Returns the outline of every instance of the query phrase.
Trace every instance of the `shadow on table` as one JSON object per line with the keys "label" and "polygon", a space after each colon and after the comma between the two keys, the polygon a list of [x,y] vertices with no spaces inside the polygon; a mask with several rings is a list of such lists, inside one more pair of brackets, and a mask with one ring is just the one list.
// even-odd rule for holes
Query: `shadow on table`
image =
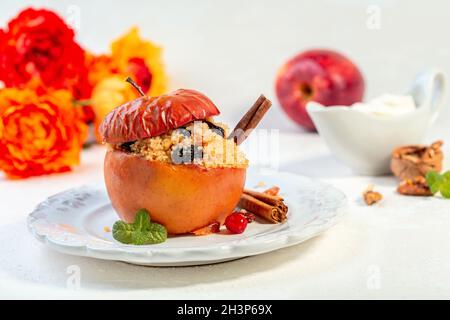
{"label": "shadow on table", "polygon": [[398,183],[398,179],[391,175],[377,176],[364,176],[353,173],[352,170],[340,162],[331,154],[321,155],[301,160],[288,162],[280,166],[280,170],[287,171],[314,178],[338,179],[341,178],[361,178],[368,184],[372,184],[375,186],[379,186],[395,188]]}
{"label": "shadow on table", "polygon": [[299,174],[311,177],[324,178],[336,178],[353,176],[351,169],[342,164],[331,154],[325,154],[304,159],[290,162],[280,165],[280,170],[293,172]]}
{"label": "shadow on table", "polygon": [[297,259],[313,248],[320,239],[316,238],[301,244],[266,254],[241,259],[217,264],[192,267],[146,267],[133,265],[121,262],[100,260],[89,258],[66,255],[52,250],[44,246],[27,233],[25,225],[0,226],[0,252],[4,253],[0,258],[0,272],[23,281],[65,288],[74,266],[79,267],[81,274],[81,288],[112,289],[136,289],[181,287],[199,284],[215,283],[257,274],[271,273],[285,264]]}

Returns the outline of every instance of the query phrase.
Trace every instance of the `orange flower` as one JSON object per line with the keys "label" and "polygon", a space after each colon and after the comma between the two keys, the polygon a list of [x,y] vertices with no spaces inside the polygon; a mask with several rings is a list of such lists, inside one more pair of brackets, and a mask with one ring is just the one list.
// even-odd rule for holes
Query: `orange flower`
{"label": "orange flower", "polygon": [[119,74],[119,71],[113,62],[111,56],[102,54],[103,55],[95,55],[88,52],[86,60],[87,62],[87,67],[89,70],[89,76],[88,74],[89,83],[94,86],[98,84],[102,80],[106,78],[110,77],[115,74]]}
{"label": "orange flower", "polygon": [[73,106],[71,93],[66,90],[59,90],[47,93],[38,94],[35,90],[10,88],[0,90],[0,170],[4,171],[7,177],[15,179],[51,173],[69,171],[71,166],[78,164],[81,148],[87,132],[86,124],[82,120],[82,113],[81,109]]}

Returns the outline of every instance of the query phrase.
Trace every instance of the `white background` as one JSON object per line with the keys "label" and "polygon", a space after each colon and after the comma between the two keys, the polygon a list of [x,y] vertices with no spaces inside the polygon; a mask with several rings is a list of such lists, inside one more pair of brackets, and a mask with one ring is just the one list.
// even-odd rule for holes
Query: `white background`
{"label": "white background", "polygon": [[[27,4],[36,7],[51,7],[65,17],[72,16],[73,9],[80,11],[80,21],[77,39],[87,48],[98,53],[106,51],[111,41],[136,24],[141,28],[142,34],[164,47],[167,68],[172,79],[170,88],[186,87],[195,88],[206,93],[220,106],[224,117],[237,120],[245,107],[263,91],[268,97],[274,97],[273,88],[274,79],[278,69],[288,58],[305,49],[319,47],[336,49],[347,55],[359,65],[365,75],[368,97],[389,91],[400,92],[404,90],[418,71],[428,67],[437,67],[450,72],[450,45],[445,35],[450,29],[450,9],[448,1],[387,1],[351,0],[289,1],[241,0],[219,1],[196,0],[174,1],[144,1],[131,0],[125,1],[13,1],[3,0],[0,7],[0,22],[2,26]],[[267,121],[271,127],[295,129],[276,109]],[[367,28],[370,6],[380,7],[381,17],[380,29]]]}
{"label": "white background", "polygon": [[[98,53],[106,51],[110,42],[134,25],[138,25],[144,35],[164,47],[166,65],[171,78],[170,88],[189,87],[203,91],[220,107],[224,121],[234,122],[260,93],[264,93],[275,102],[270,114],[263,121],[262,127],[280,129],[280,168],[323,179],[342,189],[349,197],[351,209],[344,221],[319,238],[298,246],[269,254],[214,266],[186,268],[144,268],[118,263],[64,256],[45,249],[26,233],[25,216],[40,201],[49,195],[69,187],[102,179],[103,148],[98,147],[83,153],[83,163],[74,173],[12,182],[0,178],[0,297],[189,298],[428,298],[450,297],[450,205],[441,199],[414,199],[397,196],[394,191],[396,181],[390,177],[372,178],[355,176],[345,167],[337,163],[317,135],[303,132],[285,117],[274,98],[273,85],[276,72],[286,59],[304,49],[318,47],[333,48],[346,54],[361,67],[366,79],[367,97],[386,92],[400,92],[405,90],[417,72],[429,67],[437,67],[450,74],[450,43],[446,37],[450,27],[450,7],[447,1],[368,1],[364,0],[280,1],[205,1],[4,1],[0,5],[0,22],[2,26],[28,3],[36,7],[51,7],[67,17],[75,7],[80,12],[80,27],[77,38],[86,47]],[[368,208],[361,204],[360,194],[370,181],[385,194],[385,202],[380,206]],[[447,119],[450,114],[447,97],[440,119],[430,132],[429,139],[440,138],[448,142]],[[66,289],[67,267],[74,264],[80,265],[82,273],[82,289],[74,291]],[[373,4],[381,9],[380,30],[367,28],[368,9]]]}

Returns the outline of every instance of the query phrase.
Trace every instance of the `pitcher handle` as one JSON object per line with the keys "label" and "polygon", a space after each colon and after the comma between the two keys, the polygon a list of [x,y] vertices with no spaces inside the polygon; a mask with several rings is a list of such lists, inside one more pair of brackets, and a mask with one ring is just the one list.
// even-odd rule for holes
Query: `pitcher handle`
{"label": "pitcher handle", "polygon": [[442,105],[443,100],[445,91],[445,76],[443,72],[438,70],[430,70],[421,73],[417,76],[410,90],[410,93],[414,98],[419,107],[425,107],[430,109],[430,124],[436,120]]}

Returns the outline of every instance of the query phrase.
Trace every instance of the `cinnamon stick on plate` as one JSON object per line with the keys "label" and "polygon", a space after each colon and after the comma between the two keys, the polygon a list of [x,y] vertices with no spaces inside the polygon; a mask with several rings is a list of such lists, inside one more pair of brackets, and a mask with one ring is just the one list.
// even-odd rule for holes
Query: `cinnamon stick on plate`
{"label": "cinnamon stick on plate", "polygon": [[238,206],[267,220],[273,223],[277,223],[284,222],[287,218],[288,207],[286,206],[282,197],[278,196],[274,196],[269,194],[245,189],[240,199]]}
{"label": "cinnamon stick on plate", "polygon": [[239,145],[247,138],[252,131],[258,124],[268,110],[271,106],[272,102],[263,95],[260,96],[253,105],[242,118],[238,123],[229,136],[228,139],[234,139],[235,143]]}
{"label": "cinnamon stick on plate", "polygon": [[275,196],[278,195],[280,188],[276,186],[274,186],[264,191],[263,192],[263,193]]}

